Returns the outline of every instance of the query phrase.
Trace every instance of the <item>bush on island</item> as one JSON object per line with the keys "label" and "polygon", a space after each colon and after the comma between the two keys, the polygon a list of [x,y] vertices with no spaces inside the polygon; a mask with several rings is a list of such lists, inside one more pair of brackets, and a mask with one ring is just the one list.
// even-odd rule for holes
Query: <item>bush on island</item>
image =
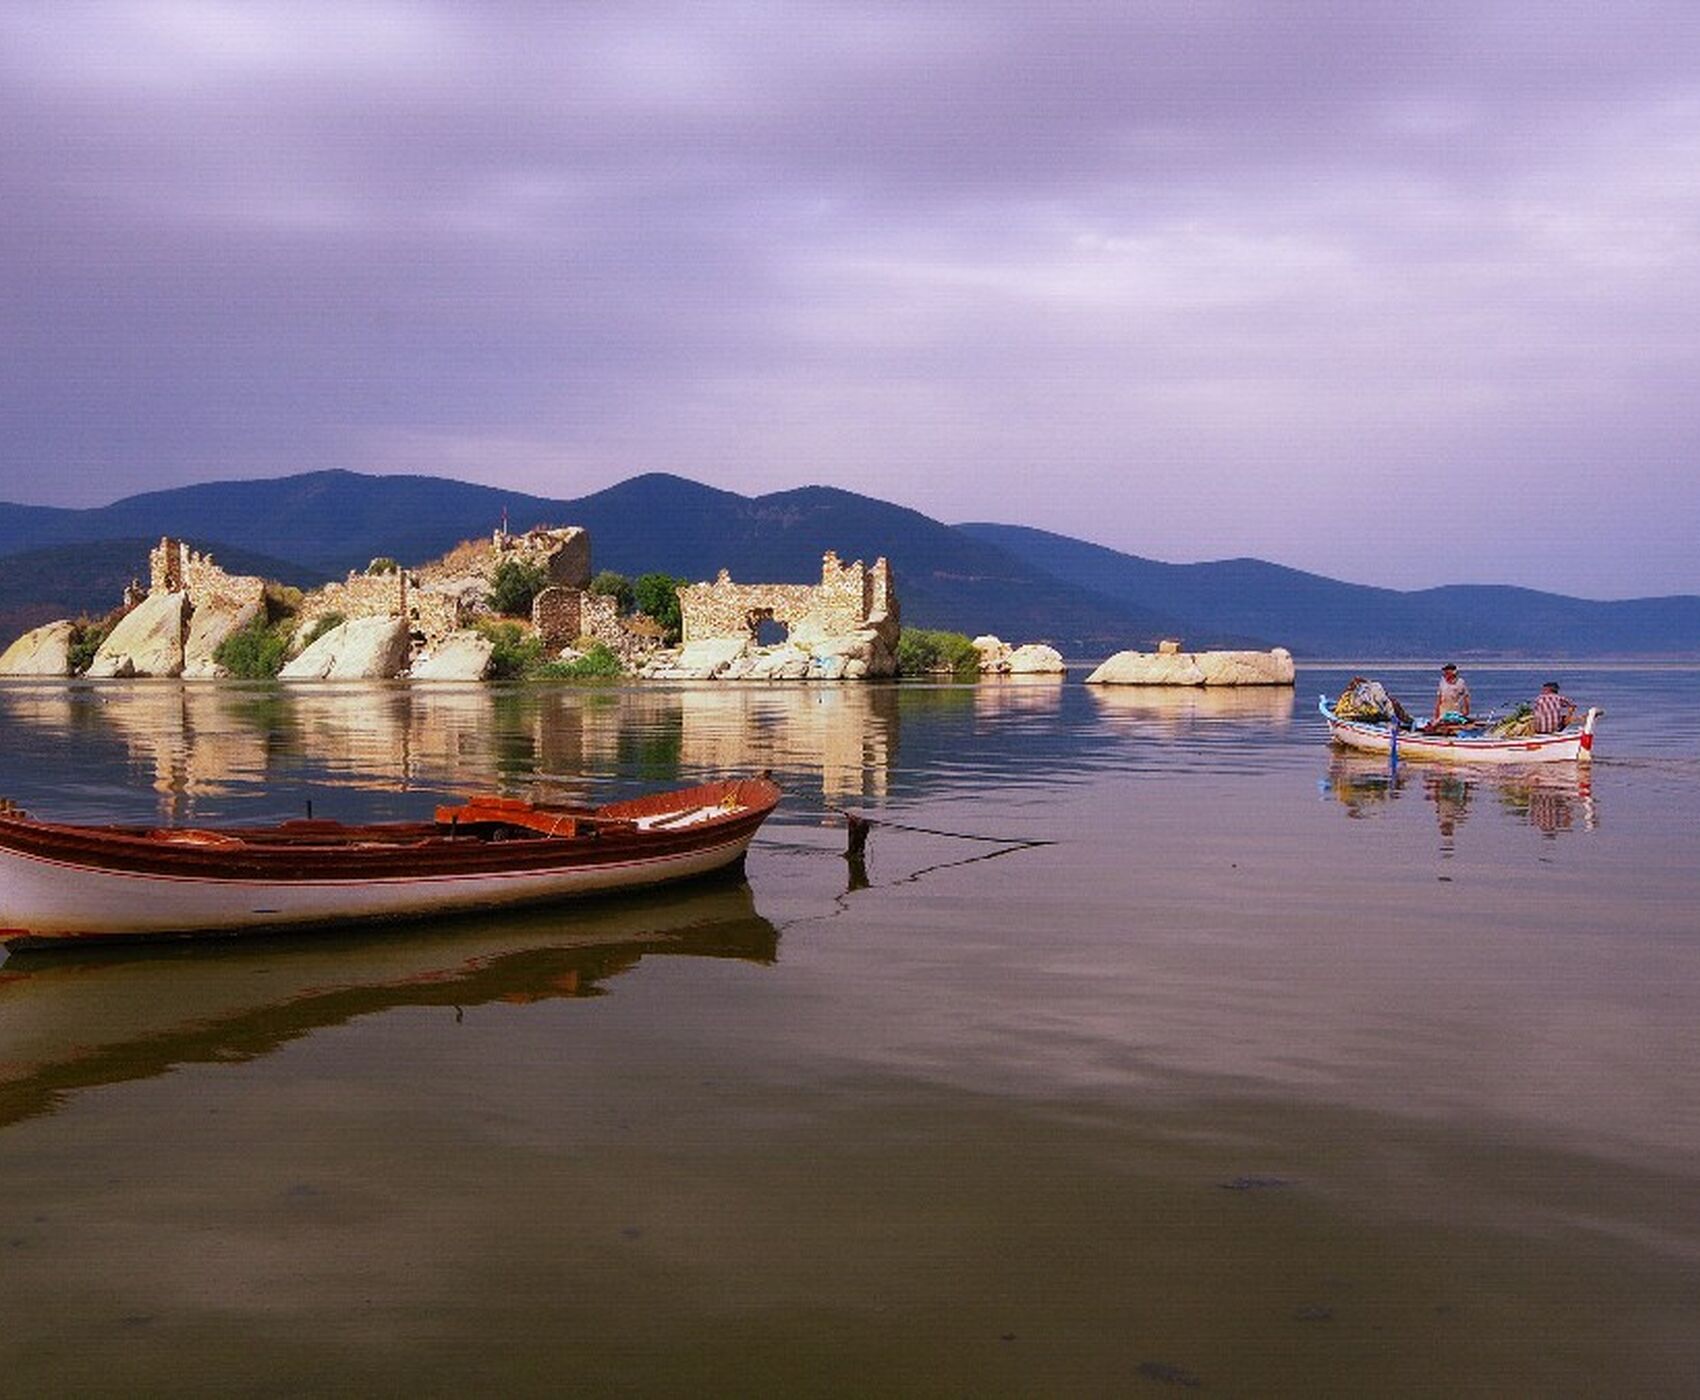
{"label": "bush on island", "polygon": [[592,643],[582,656],[569,660],[560,660],[543,663],[534,674],[540,678],[557,679],[585,679],[612,678],[622,675],[624,669],[617,654],[602,643]]}
{"label": "bush on island", "polygon": [[368,576],[372,576],[397,573],[400,569],[396,559],[386,556],[381,556],[370,561],[365,571]]}
{"label": "bush on island", "polygon": [[328,612],[317,617],[303,639],[303,649],[310,646],[331,631],[345,623],[346,619],[343,614],[336,612]]}
{"label": "bush on island", "polygon": [[227,637],[214,650],[214,660],[235,678],[251,680],[276,678],[287,658],[289,641],[288,626],[270,625],[263,620],[257,620]]}
{"label": "bush on island", "polygon": [[661,572],[652,572],[640,575],[633,585],[634,601],[638,610],[665,628],[667,642],[677,642],[682,630],[682,616],[678,590],[690,581]]}
{"label": "bush on island", "polygon": [[979,654],[968,637],[960,633],[916,628],[903,628],[900,633],[897,648],[899,674],[908,676],[951,675],[959,679],[975,679],[979,673]]}
{"label": "bush on island", "polygon": [[485,621],[478,626],[478,632],[490,642],[493,648],[488,673],[489,678],[495,680],[523,679],[535,673],[544,662],[543,643],[536,635],[515,622],[495,622]]}
{"label": "bush on island", "polygon": [[491,576],[487,602],[491,609],[500,615],[515,617],[529,616],[532,603],[537,593],[549,585],[550,579],[546,570],[540,565],[518,560],[508,560],[499,564]]}
{"label": "bush on island", "polygon": [[602,570],[590,580],[587,591],[593,595],[613,597],[621,613],[629,612],[634,607],[634,593],[631,581],[621,574],[610,570]]}
{"label": "bush on island", "polygon": [[68,670],[72,675],[81,675],[87,671],[100,647],[121,616],[122,610],[98,619],[92,619],[85,615],[75,619],[67,651]]}

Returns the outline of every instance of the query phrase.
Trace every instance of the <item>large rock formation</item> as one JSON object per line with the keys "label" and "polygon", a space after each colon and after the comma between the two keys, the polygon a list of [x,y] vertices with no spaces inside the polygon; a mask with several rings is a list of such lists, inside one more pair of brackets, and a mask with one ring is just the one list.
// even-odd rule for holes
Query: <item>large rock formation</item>
{"label": "large rock formation", "polygon": [[1085,679],[1087,684],[1186,686],[1294,685],[1295,671],[1292,655],[1283,647],[1267,652],[1243,651],[1213,651],[1189,653],[1167,648],[1153,654],[1127,650],[1110,657]]}
{"label": "large rock formation", "polygon": [[438,646],[413,664],[410,673],[411,679],[426,681],[483,681],[489,673],[494,647],[489,639],[475,632],[461,631],[450,635]]}
{"label": "large rock formation", "polygon": [[70,671],[69,648],[76,629],[70,621],[55,621],[34,629],[20,637],[0,654],[0,676],[15,677],[66,677]]}
{"label": "large rock formation", "polygon": [[184,669],[184,625],[188,594],[181,592],[152,593],[118,622],[99,648],[87,673],[91,678],[177,677]]}
{"label": "large rock formation", "polygon": [[409,651],[409,627],[405,619],[389,617],[369,617],[346,622],[330,630],[315,641],[281,670],[280,680],[362,680],[395,678],[406,665]]}

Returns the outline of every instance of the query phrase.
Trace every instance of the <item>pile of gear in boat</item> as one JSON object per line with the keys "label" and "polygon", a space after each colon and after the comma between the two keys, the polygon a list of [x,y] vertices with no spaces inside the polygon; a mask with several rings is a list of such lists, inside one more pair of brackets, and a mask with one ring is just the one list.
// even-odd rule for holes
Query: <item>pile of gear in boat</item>
{"label": "pile of gear in boat", "polygon": [[1575,720],[1579,707],[1562,694],[1557,682],[1547,682],[1532,702],[1517,702],[1503,711],[1471,716],[1469,691],[1452,663],[1444,667],[1432,717],[1418,721],[1378,680],[1354,674],[1332,708],[1336,718],[1367,723],[1391,724],[1396,720],[1400,728],[1435,735],[1474,735],[1513,738],[1560,732]]}

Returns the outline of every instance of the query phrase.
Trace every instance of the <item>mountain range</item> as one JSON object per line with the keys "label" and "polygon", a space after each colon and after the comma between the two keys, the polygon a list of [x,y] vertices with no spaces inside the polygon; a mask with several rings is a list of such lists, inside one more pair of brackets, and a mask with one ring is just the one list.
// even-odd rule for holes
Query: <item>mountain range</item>
{"label": "mountain range", "polygon": [[1071,656],[1094,656],[1176,635],[1192,646],[1285,644],[1301,658],[1496,653],[1553,656],[1700,656],[1700,596],[1599,602],[1510,587],[1460,585],[1408,592],[1352,584],[1252,559],[1186,564],[1162,563],[1028,527],[995,523],[948,525],[903,507],[840,489],[813,485],[751,498],[665,474],[646,474],[577,499],[552,499],[438,478],[327,471],[266,480],[208,483],[133,496],[93,510],[0,504],[0,641],[51,617],[106,610],[131,576],[145,574],[147,549],[165,534],[210,550],[224,567],[305,585],[361,568],[380,554],[419,564],[500,525],[579,524],[590,530],[596,567],[632,574],[658,570],[701,580],[726,567],[739,581],[814,581],[826,548],[847,559],[886,556],[893,565],[906,624],[1053,642]]}

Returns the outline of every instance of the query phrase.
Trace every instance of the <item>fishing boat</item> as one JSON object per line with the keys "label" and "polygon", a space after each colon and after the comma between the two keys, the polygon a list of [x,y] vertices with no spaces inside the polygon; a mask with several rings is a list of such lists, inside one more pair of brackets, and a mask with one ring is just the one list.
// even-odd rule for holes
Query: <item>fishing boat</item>
{"label": "fishing boat", "polygon": [[1451,733],[1427,733],[1420,729],[1401,730],[1394,722],[1344,719],[1336,715],[1327,696],[1319,698],[1319,706],[1334,742],[1353,749],[1405,759],[1417,759],[1464,763],[1507,764],[1591,761],[1596,722],[1606,713],[1602,708],[1589,708],[1582,723],[1553,733],[1518,736],[1494,735],[1488,726]]}
{"label": "fishing boat", "polygon": [[307,817],[274,825],[218,828],[68,825],[37,820],[14,808],[0,811],[0,945],[8,948],[310,928],[526,905],[644,888],[721,871],[740,863],[751,840],[780,798],[778,786],[763,777],[715,782],[588,809],[486,795],[436,809],[433,821],[353,825]]}

